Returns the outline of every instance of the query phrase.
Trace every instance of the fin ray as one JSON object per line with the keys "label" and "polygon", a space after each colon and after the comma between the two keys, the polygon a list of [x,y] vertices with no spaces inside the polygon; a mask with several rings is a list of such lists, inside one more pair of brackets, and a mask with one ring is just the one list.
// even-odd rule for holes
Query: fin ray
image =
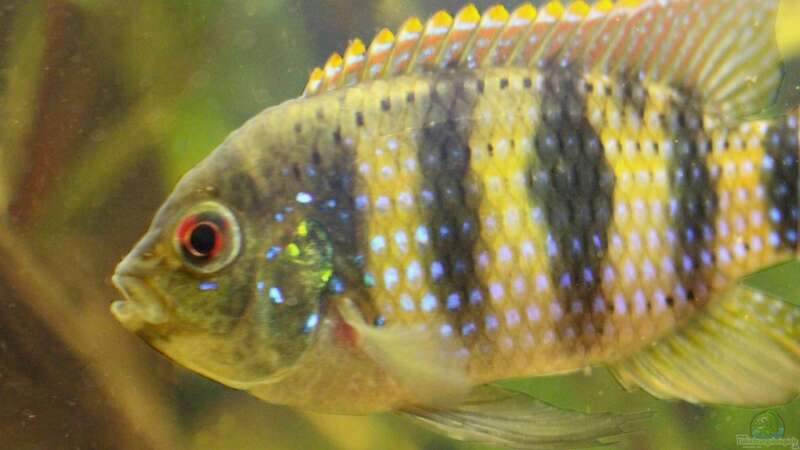
{"label": "fin ray", "polygon": [[797,86],[800,76],[794,73],[790,51],[800,54],[800,47],[779,42],[775,32],[779,7],[797,0],[658,0],[609,2],[602,0],[590,6],[582,0],[576,0],[567,7],[554,0],[537,10],[527,2],[510,13],[500,5],[491,7],[481,15],[473,5],[466,6],[454,18],[440,10],[425,23],[413,17],[405,22],[396,35],[384,29],[380,32],[366,50],[360,41],[354,40],[343,57],[332,56],[323,70],[313,72],[304,95],[311,96],[365,80],[455,68],[471,70],[482,67],[541,67],[550,64],[561,64],[604,75],[632,76],[689,90],[701,100],[706,113],[724,123],[732,123],[785,112],[800,102]]}
{"label": "fin ray", "polygon": [[612,366],[611,370],[624,387],[631,389],[637,386],[660,398],[682,399],[694,403],[723,404],[738,406],[761,406],[788,402],[800,393],[800,334],[800,308],[776,296],[740,284],[726,291],[710,303],[707,310],[692,318],[675,333],[664,338],[637,354]]}
{"label": "fin ray", "polygon": [[397,382],[414,396],[416,403],[423,405],[441,405],[460,401],[469,393],[472,383],[466,372],[465,362],[460,356],[454,340],[448,340],[424,324],[413,327],[395,327],[379,328],[368,325],[350,299],[342,299],[338,306],[339,311],[346,323],[355,329],[359,336],[363,350]]}
{"label": "fin ray", "polygon": [[614,442],[624,435],[636,431],[636,424],[647,417],[650,413],[637,413],[621,415],[610,413],[598,413],[588,414],[558,408],[524,394],[491,386],[482,386],[474,391],[466,401],[447,410],[423,408],[412,408],[402,411],[405,415],[422,422],[428,426],[453,438],[467,441],[506,446],[521,449],[545,449],[570,448],[601,445]]}

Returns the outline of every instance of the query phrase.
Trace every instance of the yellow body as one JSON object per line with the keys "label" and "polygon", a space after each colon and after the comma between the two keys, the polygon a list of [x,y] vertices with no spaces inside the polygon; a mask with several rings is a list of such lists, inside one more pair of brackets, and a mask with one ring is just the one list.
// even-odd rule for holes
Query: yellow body
{"label": "yellow body", "polygon": [[[586,117],[600,138],[615,181],[607,250],[598,275],[604,278],[596,298],[577,306],[569,304],[550,263],[552,247],[545,217],[544,206],[530,200],[525,173],[535,156],[534,139],[541,116],[544,73],[514,69],[488,69],[463,85],[478,98],[470,115],[457,118],[469,130],[470,174],[463,181],[470,209],[480,218],[479,231],[471,256],[476,263],[476,278],[469,283],[483,295],[480,307],[463,300],[458,311],[447,310],[447,290],[435,278],[430,269],[437,256],[432,242],[435,231],[428,229],[427,245],[419,242],[417,230],[431,226],[426,220],[430,209],[423,203],[424,177],[418,163],[418,144],[433,91],[453,92],[452,80],[410,76],[374,82],[285,105],[279,116],[267,120],[290,135],[294,124],[314,121],[320,130],[341,130],[346,146],[354,151],[358,176],[353,195],[361,205],[358,245],[363,251],[368,297],[361,291],[340,294],[356,301],[369,323],[379,318],[385,327],[425,325],[458,343],[453,349],[466,360],[470,378],[477,384],[507,378],[558,373],[619,361],[669,333],[744,275],[795,257],[787,241],[770,218],[769,170],[765,170],[766,141],[782,127],[782,139],[798,135],[796,116],[712,130],[698,138],[710,148],[702,167],[711,175],[719,209],[712,223],[713,239],[707,243],[706,265],[697,264],[697,285],[682,287],[678,271],[683,261],[677,240],[676,185],[671,185],[669,167],[676,156],[669,150],[676,141],[665,122],[669,116],[692,112],[675,110],[675,99],[683,95],[663,85],[645,83],[646,101],[639,107],[622,99],[623,83],[600,76],[581,77],[592,88],[586,97]],[[326,133],[311,131],[309,145],[325,146]],[[435,307],[426,312],[423,303],[427,294],[436,296]],[[797,157],[796,148],[787,141],[783,148],[787,156]],[[317,110],[337,119],[319,123]],[[368,125],[359,127],[354,118],[361,111]],[[477,79],[483,80],[483,94],[477,95]],[[694,288],[694,301],[687,300],[685,291]],[[381,102],[388,98],[392,110],[384,111]],[[474,332],[463,333],[473,323]]]}

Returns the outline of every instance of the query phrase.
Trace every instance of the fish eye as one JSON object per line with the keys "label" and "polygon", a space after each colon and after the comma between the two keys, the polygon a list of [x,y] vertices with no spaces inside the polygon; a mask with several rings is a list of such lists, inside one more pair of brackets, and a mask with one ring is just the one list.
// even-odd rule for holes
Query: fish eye
{"label": "fish eye", "polygon": [[211,273],[221,270],[233,261],[239,252],[241,244],[240,230],[235,217],[231,211],[219,203],[213,202],[204,202],[190,209],[178,223],[175,233],[175,250],[187,267],[195,271],[203,273]]}
{"label": "fish eye", "polygon": [[221,249],[222,240],[221,231],[218,225],[211,221],[195,222],[185,227],[186,229],[181,236],[181,241],[184,249],[195,258],[213,258],[218,255]]}

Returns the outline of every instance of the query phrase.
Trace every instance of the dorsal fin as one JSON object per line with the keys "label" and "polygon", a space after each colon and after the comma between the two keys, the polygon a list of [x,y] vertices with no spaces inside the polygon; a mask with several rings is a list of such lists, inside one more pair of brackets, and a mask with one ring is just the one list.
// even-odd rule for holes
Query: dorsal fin
{"label": "dorsal fin", "polygon": [[[520,67],[544,67],[555,64],[587,72],[614,74],[667,83],[690,91],[704,102],[707,111],[722,118],[742,118],[762,114],[777,103],[781,92],[794,90],[780,85],[788,79],[795,81],[785,63],[774,31],[779,3],[799,0],[618,0],[599,0],[593,6],[579,0],[565,7],[558,1],[550,1],[539,10],[526,3],[510,13],[502,6],[490,7],[482,16],[473,5],[466,6],[454,18],[441,10],[424,23],[415,16],[406,21],[395,35],[386,29],[380,31],[367,49],[360,40],[353,40],[342,57],[337,54],[331,56],[323,69],[314,69],[303,96],[312,96],[366,80],[448,69],[513,66]],[[793,101],[784,110],[798,103]]]}

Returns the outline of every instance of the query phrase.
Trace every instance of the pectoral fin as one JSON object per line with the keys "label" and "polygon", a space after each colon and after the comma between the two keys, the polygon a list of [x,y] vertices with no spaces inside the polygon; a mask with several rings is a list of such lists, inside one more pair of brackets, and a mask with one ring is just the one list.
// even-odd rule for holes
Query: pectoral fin
{"label": "pectoral fin", "polygon": [[584,447],[610,444],[619,440],[624,435],[637,430],[637,423],[648,417],[650,413],[639,413],[620,415],[609,413],[588,414],[561,409],[533,398],[525,394],[491,386],[484,386],[475,390],[465,402],[446,410],[421,408],[410,409],[403,412],[406,416],[422,422],[431,428],[454,439],[518,449],[554,449]]}
{"label": "pectoral fin", "polygon": [[611,370],[624,386],[631,389],[637,386],[660,398],[680,399],[695,403],[747,406],[773,405],[789,402],[800,393],[800,308],[797,303],[800,296],[800,263],[795,261],[766,270],[746,278],[740,283],[710,302],[708,309],[688,322],[678,331],[632,357],[613,366]]}
{"label": "pectoral fin", "polygon": [[375,327],[367,324],[358,310],[351,301],[344,299],[339,306],[340,313],[349,326],[354,328],[358,334],[360,344],[364,351],[397,382],[413,395],[415,403],[427,405],[439,405],[459,403],[469,392],[473,384],[467,375],[464,358],[460,357],[457,341],[445,338],[427,325],[409,326],[395,326]]}

